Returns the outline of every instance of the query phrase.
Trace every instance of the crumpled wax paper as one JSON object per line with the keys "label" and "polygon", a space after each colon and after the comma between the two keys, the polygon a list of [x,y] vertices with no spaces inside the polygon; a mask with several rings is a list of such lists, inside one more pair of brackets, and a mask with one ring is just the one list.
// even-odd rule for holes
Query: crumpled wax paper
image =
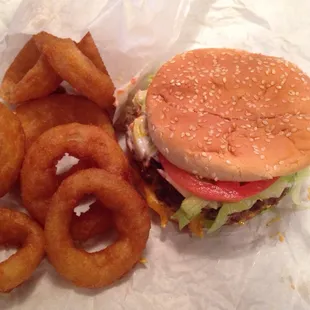
{"label": "crumpled wax paper", "polygon": [[[144,256],[148,260],[145,265],[140,264],[127,276],[110,288],[101,290],[87,290],[76,288],[60,277],[45,260],[27,283],[10,294],[0,297],[0,309],[49,310],[109,309],[117,310],[138,309],[265,310],[301,310],[310,308],[310,211],[295,211],[288,196],[276,210],[268,212],[239,227],[227,227],[214,235],[208,236],[201,240],[179,232],[175,225],[170,224],[164,229],[160,229],[158,219],[155,215],[150,237]],[[310,74],[310,21],[309,17],[310,5],[309,0],[216,0],[192,0],[190,8],[187,1],[169,0],[95,1],[75,1],[30,0],[22,1],[20,6],[6,10],[10,13],[16,12],[10,23],[8,18],[0,12],[0,17],[9,35],[0,45],[2,49],[0,68],[1,76],[30,33],[45,30],[61,36],[70,36],[77,40],[88,30],[92,32],[114,81],[118,87],[124,87],[132,76],[139,76],[159,60],[189,48],[218,46],[225,47],[235,47],[284,57],[296,63]],[[1,204],[16,205],[20,203],[13,194],[1,199]],[[0,258],[7,257],[8,253],[2,250]],[[15,1],[3,1],[8,4]]]}

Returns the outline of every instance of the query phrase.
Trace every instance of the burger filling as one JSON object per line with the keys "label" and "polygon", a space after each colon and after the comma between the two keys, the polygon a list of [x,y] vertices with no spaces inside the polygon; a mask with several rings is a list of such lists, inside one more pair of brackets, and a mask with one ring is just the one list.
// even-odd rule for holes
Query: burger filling
{"label": "burger filling", "polygon": [[278,203],[280,199],[286,195],[296,181],[298,174],[262,181],[241,183],[237,182],[223,182],[212,180],[203,180],[196,176],[190,174],[174,166],[165,159],[157,150],[148,134],[145,107],[146,91],[138,91],[133,100],[136,117],[132,123],[128,126],[127,139],[127,143],[133,154],[140,168],[143,177],[147,183],[151,184],[158,199],[166,203],[172,211],[172,219],[178,221],[181,230],[186,226],[199,219],[199,225],[207,228],[209,233],[214,232],[226,224],[242,223],[252,218],[259,213],[270,208]]}

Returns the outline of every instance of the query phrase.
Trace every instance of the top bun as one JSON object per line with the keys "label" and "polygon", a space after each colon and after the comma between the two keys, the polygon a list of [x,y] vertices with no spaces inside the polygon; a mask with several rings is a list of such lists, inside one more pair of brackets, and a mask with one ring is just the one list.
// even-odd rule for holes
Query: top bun
{"label": "top bun", "polygon": [[176,56],[162,66],[154,78],[147,92],[146,108],[150,135],[158,150],[172,163],[184,170],[202,177],[215,180],[238,181],[250,181],[266,179],[293,173],[310,164],[310,90],[309,77],[294,64],[279,58],[232,49],[197,49]]}

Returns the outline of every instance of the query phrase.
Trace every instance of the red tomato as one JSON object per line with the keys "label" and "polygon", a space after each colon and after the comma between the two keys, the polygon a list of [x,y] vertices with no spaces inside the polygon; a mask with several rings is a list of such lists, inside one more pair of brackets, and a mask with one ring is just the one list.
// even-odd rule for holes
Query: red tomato
{"label": "red tomato", "polygon": [[206,180],[200,180],[195,176],[177,167],[168,161],[163,155],[159,154],[159,159],[165,171],[172,180],[178,185],[198,197],[211,201],[236,202],[252,196],[261,192],[273,184],[278,178],[276,178],[265,180],[241,183],[239,182],[235,182],[219,181],[210,183]]}

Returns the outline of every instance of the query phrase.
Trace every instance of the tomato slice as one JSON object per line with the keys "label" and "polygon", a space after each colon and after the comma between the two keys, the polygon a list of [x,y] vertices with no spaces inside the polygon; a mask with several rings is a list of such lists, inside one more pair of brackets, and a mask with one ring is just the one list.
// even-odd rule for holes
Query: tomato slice
{"label": "tomato slice", "polygon": [[206,180],[200,180],[195,176],[177,167],[171,163],[161,154],[159,154],[159,160],[165,171],[176,184],[195,195],[206,200],[224,202],[237,202],[261,192],[273,184],[278,178],[243,183],[237,182],[229,182],[225,181],[209,182]]}

